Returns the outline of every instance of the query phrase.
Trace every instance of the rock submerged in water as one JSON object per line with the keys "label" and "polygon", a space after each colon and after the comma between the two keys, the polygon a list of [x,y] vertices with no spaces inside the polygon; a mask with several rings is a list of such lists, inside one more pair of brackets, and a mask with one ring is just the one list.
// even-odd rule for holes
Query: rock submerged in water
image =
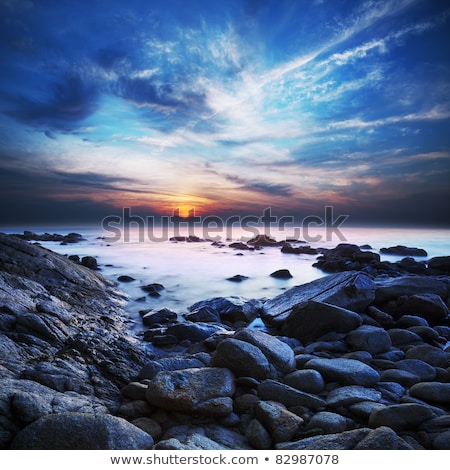
{"label": "rock submerged in water", "polygon": [[[5,448],[83,448],[195,450],[260,449],[294,450],[375,449],[449,449],[450,409],[448,398],[450,379],[450,352],[445,348],[450,339],[450,319],[447,312],[450,289],[450,279],[444,275],[412,275],[380,279],[358,271],[345,271],[292,289],[271,300],[254,300],[241,297],[215,298],[196,303],[183,315],[163,309],[147,310],[148,336],[163,347],[157,349],[130,337],[121,309],[122,299],[111,284],[94,272],[28,243],[0,236],[0,411],[0,447]],[[85,431],[86,439],[95,432],[100,438],[76,444],[74,434],[67,436],[67,429]],[[263,317],[264,332],[251,326],[256,318]],[[320,317],[320,308],[329,312]]]}

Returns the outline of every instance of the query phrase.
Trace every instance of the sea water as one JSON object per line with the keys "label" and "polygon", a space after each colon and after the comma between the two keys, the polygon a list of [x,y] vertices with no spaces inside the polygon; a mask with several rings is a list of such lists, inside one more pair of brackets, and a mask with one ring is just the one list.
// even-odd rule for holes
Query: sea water
{"label": "sea water", "polygon": [[[237,250],[229,247],[230,243],[249,236],[235,228],[232,232],[214,233],[219,245],[213,244],[211,240],[198,242],[171,241],[160,232],[161,241],[154,241],[137,228],[131,231],[127,240],[122,236],[120,240],[112,241],[111,236],[99,227],[67,227],[27,227],[27,229],[39,233],[80,233],[84,239],[80,243],[63,245],[57,242],[38,242],[44,246],[63,255],[94,256],[97,260],[101,274],[115,281],[128,298],[126,308],[136,325],[140,325],[139,310],[166,307],[183,314],[194,302],[220,296],[240,296],[259,299],[271,298],[296,285],[303,284],[327,275],[313,266],[318,255],[298,254],[283,254],[279,246],[267,247],[252,251]],[[372,251],[378,252],[383,247],[399,245],[422,248],[428,252],[428,257],[415,257],[418,261],[433,257],[450,255],[450,229],[364,228],[340,228],[340,233],[327,233],[317,228],[315,232],[310,231],[308,245],[315,248],[332,248],[341,243],[352,243],[358,245],[369,245]],[[280,241],[299,233],[261,229],[261,233]],[[143,285],[158,283],[164,286],[159,297],[151,297],[142,290]],[[293,276],[289,279],[275,279],[269,275],[279,269],[288,269]],[[130,283],[116,282],[121,275],[131,276],[136,280]],[[240,282],[233,282],[226,279],[239,274],[248,278]],[[403,256],[381,255],[382,260],[397,261]],[[7,233],[20,233],[24,230],[12,229],[2,230]],[[305,246],[304,242],[293,246]]]}

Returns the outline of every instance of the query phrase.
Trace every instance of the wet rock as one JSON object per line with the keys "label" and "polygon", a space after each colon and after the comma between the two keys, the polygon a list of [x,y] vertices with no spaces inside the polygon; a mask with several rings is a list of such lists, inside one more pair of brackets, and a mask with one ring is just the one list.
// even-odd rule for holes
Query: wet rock
{"label": "wet rock", "polygon": [[443,273],[450,273],[450,256],[438,256],[440,257],[435,257],[430,259],[428,263],[428,267],[431,269],[439,271]]}
{"label": "wet rock", "polygon": [[248,342],[232,338],[228,338],[220,342],[212,357],[211,364],[216,367],[226,367],[233,371],[238,377],[247,376],[263,379],[269,377],[272,373],[269,361],[259,348]]}
{"label": "wet rock", "polygon": [[152,309],[143,311],[142,321],[145,326],[153,326],[159,324],[166,324],[175,321],[177,318],[177,313],[170,310],[166,308],[161,308],[159,309]]}
{"label": "wet rock", "polygon": [[218,311],[208,307],[203,307],[195,310],[189,313],[184,315],[185,319],[192,322],[220,322],[220,315]]}
{"label": "wet rock", "polygon": [[342,243],[332,249],[324,250],[322,256],[318,257],[317,262],[312,265],[330,273],[345,271],[358,270],[362,269],[366,266],[375,265],[381,260],[379,254],[368,251],[362,251],[357,245]]}
{"label": "wet rock", "polygon": [[392,345],[391,339],[388,333],[383,329],[368,325],[363,325],[347,334],[346,341],[351,350],[360,350],[367,351],[372,354],[379,354],[388,351]]}
{"label": "wet rock", "polygon": [[403,403],[405,404],[393,405],[382,408],[377,408],[372,411],[369,418],[369,426],[374,428],[382,426],[386,426],[391,428],[396,431],[411,430],[416,429],[421,424],[426,421],[436,417],[435,413],[427,406],[414,403]]}
{"label": "wet rock", "polygon": [[297,305],[293,308],[292,312],[284,322],[281,328],[282,334],[295,338],[304,343],[312,342],[318,339],[324,335],[331,332],[340,333],[347,333],[359,327],[362,322],[360,315],[349,310],[326,303],[311,300],[305,303]]}
{"label": "wet rock", "polygon": [[428,382],[421,382],[417,383],[411,387],[409,392],[412,397],[418,398],[426,402],[435,404],[439,405],[443,405],[447,407],[450,405],[450,383]]}
{"label": "wet rock", "polygon": [[424,249],[413,247],[409,247],[402,245],[398,245],[392,247],[384,248],[380,248],[380,252],[384,254],[403,256],[415,256],[419,257],[423,256],[425,257],[429,255]]}
{"label": "wet rock", "polygon": [[204,340],[209,337],[216,333],[226,331],[222,327],[218,325],[214,325],[206,323],[195,322],[184,322],[168,327],[165,332],[168,335],[172,335],[176,337],[179,341],[186,340],[194,342],[198,342]]}
{"label": "wet rock", "polygon": [[94,257],[90,256],[85,256],[81,258],[81,264],[84,266],[89,268],[90,269],[95,270],[99,269],[97,261],[98,260]]}
{"label": "wet rock", "polygon": [[151,436],[123,419],[109,415],[92,415],[81,413],[61,413],[61,414],[45,416],[35,421],[18,433],[12,444],[12,450],[62,450],[66,449],[77,450],[143,450],[151,448],[154,442]]}
{"label": "wet rock", "polygon": [[316,358],[309,361],[305,364],[305,368],[317,370],[327,381],[334,381],[344,385],[360,385],[368,387],[375,385],[380,380],[380,376],[378,372],[369,366],[356,360],[340,358],[334,358],[330,359],[322,358]]}
{"label": "wet rock", "polygon": [[233,282],[241,282],[248,279],[248,277],[243,275],[238,274],[236,275],[235,275],[226,279],[227,280]]}
{"label": "wet rock", "polygon": [[274,246],[283,246],[285,242],[278,242],[274,239],[264,234],[260,234],[255,237],[247,242],[248,245],[257,246],[255,247]]}
{"label": "wet rock", "polygon": [[157,297],[161,296],[161,292],[165,289],[163,285],[158,283],[152,283],[141,287],[141,289],[149,295],[153,297]]}
{"label": "wet rock", "polygon": [[237,322],[248,324],[260,315],[262,304],[261,300],[247,299],[237,296],[230,296],[228,297],[218,297],[198,302],[189,307],[189,311],[192,312],[202,308],[208,308],[218,313],[221,321],[227,324],[233,324]]}
{"label": "wet rock", "polygon": [[281,251],[282,253],[291,254],[307,254],[314,255],[319,254],[319,250],[315,248],[313,248],[307,245],[308,246],[293,247],[290,243],[286,243],[282,246]]}
{"label": "wet rock", "polygon": [[280,270],[275,271],[270,274],[271,277],[279,279],[289,279],[293,277],[289,270],[287,269],[278,269]]}
{"label": "wet rock", "polygon": [[127,275],[120,275],[117,279],[119,282],[128,283],[135,281],[135,278],[132,277]]}
{"label": "wet rock", "polygon": [[199,369],[188,369],[176,371],[161,371],[150,381],[146,394],[147,403],[161,408],[188,413],[198,413],[213,416],[226,416],[232,412],[232,396],[235,390],[234,376],[230,370],[219,368],[203,368]]}
{"label": "wet rock", "polygon": [[330,304],[357,312],[362,311],[374,300],[375,285],[371,278],[364,274],[357,272],[346,272],[331,275],[316,280],[309,283],[294,287],[274,298],[264,303],[263,307],[263,311],[261,315],[264,322],[270,325],[281,325],[291,313],[294,306],[313,300]]}

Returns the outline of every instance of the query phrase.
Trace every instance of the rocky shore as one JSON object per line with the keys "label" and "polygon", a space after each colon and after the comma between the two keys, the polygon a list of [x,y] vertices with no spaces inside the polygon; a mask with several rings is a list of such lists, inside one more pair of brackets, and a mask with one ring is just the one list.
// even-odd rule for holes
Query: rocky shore
{"label": "rocky shore", "polygon": [[321,252],[316,263],[330,275],[307,284],[297,286],[269,300],[234,297],[208,299],[194,304],[185,312],[173,312],[165,308],[141,311],[145,341],[132,337],[124,308],[126,300],[115,285],[87,266],[19,238],[0,234],[0,449],[322,449],[450,449],[450,274],[448,257],[419,262],[407,257],[403,264],[380,262],[379,254],[347,244]]}

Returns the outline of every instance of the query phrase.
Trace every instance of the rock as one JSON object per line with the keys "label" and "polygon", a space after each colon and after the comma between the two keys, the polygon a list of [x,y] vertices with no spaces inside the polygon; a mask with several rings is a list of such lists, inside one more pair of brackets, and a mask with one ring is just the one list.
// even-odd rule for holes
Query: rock
{"label": "rock", "polygon": [[432,328],[427,326],[413,326],[415,327],[410,327],[409,330],[419,335],[424,341],[428,343],[439,342],[440,338],[438,332]]}
{"label": "rock", "polygon": [[220,322],[220,316],[219,312],[211,308],[207,307],[203,307],[192,311],[192,312],[184,315],[185,319],[192,322]]}
{"label": "rock", "polygon": [[132,382],[123,387],[121,391],[122,395],[133,400],[144,400],[147,387],[147,385],[140,382]]}
{"label": "rock", "polygon": [[395,382],[405,387],[410,387],[421,380],[419,377],[413,373],[406,370],[396,369],[387,369],[380,373],[381,380],[385,382]]}
{"label": "rock", "polygon": [[158,283],[152,283],[144,286],[141,286],[141,289],[149,295],[153,297],[157,297],[161,296],[161,292],[165,289],[163,285]]}
{"label": "rock", "polygon": [[412,373],[418,377],[419,377],[420,381],[431,381],[435,380],[436,376],[436,369],[429,364],[419,359],[406,359],[395,362],[395,367]]}
{"label": "rock", "polygon": [[386,426],[391,428],[396,431],[413,430],[417,428],[420,424],[437,416],[435,414],[428,406],[414,403],[403,403],[405,404],[393,405],[382,408],[377,408],[372,411],[369,418],[369,426],[375,428],[382,426]]}
{"label": "rock", "polygon": [[248,246],[246,243],[240,242],[233,242],[228,245],[229,247],[234,249],[237,250],[253,250],[256,248]]}
{"label": "rock", "polygon": [[337,388],[331,391],[328,395],[326,401],[327,406],[331,408],[337,408],[349,406],[355,403],[364,401],[365,402],[369,401],[378,402],[381,400],[381,394],[378,390],[355,385],[347,386]]}
{"label": "rock", "polygon": [[387,331],[391,339],[392,345],[399,347],[406,345],[421,344],[422,340],[420,336],[410,330],[398,328],[394,328]]}
{"label": "rock", "polygon": [[159,309],[154,309],[143,311],[142,321],[145,326],[153,326],[159,324],[166,324],[175,321],[177,318],[177,313],[170,310],[166,308],[161,308]]}
{"label": "rock", "polygon": [[282,246],[281,251],[282,253],[291,254],[306,254],[315,255],[319,253],[318,249],[307,246],[293,247],[290,243],[286,243]]}
{"label": "rock", "polygon": [[278,242],[274,239],[264,234],[260,234],[255,237],[247,242],[248,245],[252,245],[257,247],[270,246],[283,246],[285,242]]}
{"label": "rock", "polygon": [[361,428],[339,433],[320,435],[306,438],[292,442],[284,442],[275,445],[275,449],[280,450],[325,450],[329,451],[334,450],[352,450],[362,439],[368,435],[371,430],[367,428]]}
{"label": "rock", "polygon": [[406,353],[406,359],[418,359],[423,361],[435,367],[439,367],[444,368],[448,367],[450,360],[450,353],[444,351],[436,347],[429,345],[423,344],[419,344],[408,349]]}
{"label": "rock", "polygon": [[249,442],[254,448],[259,449],[271,449],[272,444],[272,440],[269,433],[264,427],[257,419],[253,419],[248,426],[246,430],[245,434]]}
{"label": "rock", "polygon": [[81,258],[81,264],[84,266],[89,268],[90,269],[95,270],[99,269],[98,266],[98,264],[96,258],[91,256],[86,256]]}
{"label": "rock", "polygon": [[204,364],[199,359],[189,356],[171,356],[147,362],[145,366],[140,370],[138,377],[141,380],[154,378],[158,372],[165,371],[171,371],[198,368],[204,367]]}
{"label": "rock", "polygon": [[253,329],[244,328],[238,331],[233,337],[239,340],[245,341],[259,348],[269,361],[276,369],[282,373],[288,373],[295,369],[295,358],[293,350],[290,346],[277,338],[264,332]]}
{"label": "rock", "polygon": [[170,326],[166,329],[165,334],[174,336],[180,341],[184,340],[188,340],[194,342],[198,342],[206,339],[214,334],[226,331],[221,326],[212,324],[204,323],[183,322],[175,325]]}
{"label": "rock", "polygon": [[281,442],[290,441],[296,434],[305,421],[302,418],[289,411],[282,405],[275,402],[265,401],[261,401],[256,404],[255,411],[256,417],[269,433],[273,442]]}
{"label": "rock", "polygon": [[412,397],[418,398],[428,403],[431,403],[439,405],[443,405],[447,407],[450,405],[450,383],[428,382],[421,382],[417,383],[411,387],[409,392]]}
{"label": "rock", "polygon": [[433,449],[440,450],[450,450],[450,430],[448,430],[436,436],[432,441]]}
{"label": "rock", "polygon": [[160,425],[156,422],[150,418],[146,417],[139,417],[130,422],[135,426],[141,429],[152,437],[154,441],[160,438],[162,433],[162,429]]}
{"label": "rock", "polygon": [[399,438],[397,434],[389,427],[381,426],[367,434],[354,448],[354,450],[397,450],[399,443]]}
{"label": "rock", "polygon": [[268,360],[261,350],[252,344],[247,342],[232,338],[228,338],[220,342],[212,357],[211,365],[217,367],[225,367],[231,370],[239,377],[248,376],[260,379],[268,378],[272,371]]}
{"label": "rock", "polygon": [[387,405],[371,401],[361,401],[348,406],[347,410],[348,409],[351,414],[360,419],[362,419],[367,422],[372,411],[377,408],[383,408]]}
{"label": "rock", "polygon": [[187,369],[179,371],[161,371],[150,381],[146,394],[146,401],[152,405],[165,409],[189,413],[198,413],[211,416],[226,416],[233,411],[231,398],[235,391],[234,375],[228,369],[216,368],[203,368],[199,369]]}
{"label": "rock", "polygon": [[290,273],[288,269],[280,269],[271,273],[270,276],[274,278],[281,279],[289,279],[293,277],[291,273]]}
{"label": "rock", "polygon": [[263,381],[258,387],[257,392],[259,397],[264,400],[277,402],[282,404],[289,408],[296,406],[303,406],[312,409],[317,409],[325,407],[325,401],[317,396],[312,394],[306,393],[282,383],[269,379]]}
{"label": "rock", "polygon": [[352,351],[359,350],[367,351],[372,354],[377,354],[385,352],[391,348],[392,344],[389,334],[383,329],[368,325],[363,325],[347,334],[346,342]]}
{"label": "rock", "polygon": [[384,248],[380,248],[380,252],[384,254],[404,256],[418,256],[416,257],[428,256],[428,253],[423,249],[412,247],[407,247],[403,245],[392,246],[394,247]]}
{"label": "rock", "polygon": [[297,370],[287,375],[283,378],[283,382],[292,387],[307,393],[318,394],[322,392],[325,387],[325,383],[320,373],[315,370],[311,369],[307,370]]}
{"label": "rock", "polygon": [[352,310],[358,312],[362,311],[374,300],[375,285],[371,278],[364,274],[357,272],[346,272],[330,275],[316,280],[309,283],[294,287],[274,298],[265,302],[263,306],[263,311],[261,315],[264,322],[270,325],[280,325],[291,314],[293,307],[311,300],[327,303],[346,309]]}
{"label": "rock", "polygon": [[241,282],[248,279],[248,278],[249,277],[238,274],[236,275],[235,275],[226,279],[227,280],[233,282]]}
{"label": "rock", "polygon": [[220,297],[198,302],[189,307],[189,311],[192,312],[202,308],[208,308],[218,313],[222,322],[229,324],[233,324],[237,322],[249,323],[259,316],[262,305],[262,301],[251,299],[247,299],[237,296],[231,296],[227,297]]}
{"label": "rock", "polygon": [[386,329],[394,327],[396,323],[393,317],[389,314],[381,310],[374,306],[369,306],[366,311],[367,315],[377,322],[377,324]]}
{"label": "rock", "polygon": [[297,305],[292,309],[292,312],[283,323],[281,329],[282,334],[298,339],[303,343],[313,342],[329,332],[339,333],[347,333],[357,328],[361,325],[362,321],[361,317],[356,313],[346,309],[318,301],[310,300],[305,303]]}
{"label": "rock", "polygon": [[390,402],[398,403],[404,395],[405,395],[406,391],[404,387],[398,383],[394,382],[380,382],[376,385],[376,389],[381,392],[382,396],[385,401]]}
{"label": "rock", "polygon": [[413,295],[407,298],[400,306],[401,311],[410,314],[414,313],[427,320],[430,325],[440,325],[450,314],[449,308],[445,304],[440,296],[435,294],[416,294],[418,295]]}
{"label": "rock", "polygon": [[368,251],[362,251],[357,245],[342,243],[332,249],[324,250],[322,256],[318,257],[317,262],[312,265],[326,272],[336,272],[356,270],[362,269],[366,266],[376,265],[380,262],[380,258],[379,254]]}
{"label": "rock", "polygon": [[433,294],[438,295],[442,298],[446,298],[450,285],[450,281],[436,276],[424,276],[407,275],[398,277],[376,280],[375,301],[377,305],[381,305],[391,300],[395,300],[402,296],[409,296],[423,294]]}
{"label": "rock", "polygon": [[443,273],[450,273],[450,256],[439,256],[441,257],[436,257],[432,258],[428,261],[428,265],[429,269],[440,271]]}
{"label": "rock", "polygon": [[77,450],[141,450],[150,449],[153,445],[153,440],[151,436],[123,419],[109,415],[92,415],[81,413],[63,413],[55,415],[43,416],[19,432],[12,444],[12,450],[62,450],[66,449]]}
{"label": "rock", "polygon": [[396,327],[402,329],[407,329],[411,327],[418,326],[427,326],[429,325],[426,319],[422,317],[414,315],[409,315],[405,314],[407,315],[403,315],[397,320],[396,324]]}
{"label": "rock", "polygon": [[305,368],[317,370],[327,381],[334,381],[344,385],[360,385],[370,387],[374,385],[380,380],[380,376],[378,372],[369,366],[356,360],[340,358],[327,359],[323,358],[316,358],[309,361],[305,364]]}
{"label": "rock", "polygon": [[331,434],[343,432],[347,430],[350,420],[339,414],[327,411],[322,411],[315,414],[310,420],[305,427],[305,431],[316,430],[316,434]]}
{"label": "rock", "polygon": [[120,275],[117,279],[119,282],[128,283],[135,281],[135,278],[132,277],[127,275]]}

